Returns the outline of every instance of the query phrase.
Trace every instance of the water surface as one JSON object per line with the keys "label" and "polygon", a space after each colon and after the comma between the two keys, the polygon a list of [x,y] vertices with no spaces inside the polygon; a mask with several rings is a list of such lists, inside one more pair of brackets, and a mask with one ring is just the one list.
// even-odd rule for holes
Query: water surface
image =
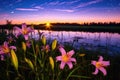
{"label": "water surface", "polygon": [[43,32],[43,36],[44,35],[50,40],[56,39],[60,42],[58,43],[64,44],[68,44],[76,48],[76,49],[80,49],[80,47],[82,47],[89,50],[100,50],[101,52],[105,52],[113,55],[114,54],[120,54],[120,34],[118,33],[101,32],[97,32],[91,33],[93,32],[88,32],[72,31],[55,31],[39,30],[35,30],[34,34],[33,32],[32,34],[32,38],[39,39],[39,33],[37,32]]}

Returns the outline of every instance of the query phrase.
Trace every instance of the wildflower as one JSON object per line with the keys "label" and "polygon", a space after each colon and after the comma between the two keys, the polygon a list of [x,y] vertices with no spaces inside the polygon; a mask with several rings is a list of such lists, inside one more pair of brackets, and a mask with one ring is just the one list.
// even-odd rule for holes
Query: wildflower
{"label": "wildflower", "polygon": [[45,51],[47,54],[50,50],[50,49],[49,45],[45,45],[47,46],[42,46],[42,51]]}
{"label": "wildflower", "polygon": [[8,36],[7,38],[9,43],[13,42],[14,41],[15,43],[15,39],[11,36]]}
{"label": "wildflower", "polygon": [[73,67],[73,66],[72,62],[76,62],[76,59],[74,58],[72,58],[73,53],[74,55],[74,50],[72,50],[66,53],[67,52],[63,49],[65,48],[59,48],[59,52],[60,51],[62,55],[61,56],[57,56],[56,59],[57,61],[61,61],[60,68],[61,69],[63,69],[66,64],[68,65],[71,70]]}
{"label": "wildflower", "polygon": [[4,54],[9,54],[11,49],[16,49],[16,47],[14,46],[10,46],[9,47],[8,42],[5,41],[3,45],[1,46],[0,47],[1,60],[5,59],[4,58]]}
{"label": "wildflower", "polygon": [[10,46],[9,47],[8,42],[5,41],[3,45],[1,46],[0,47],[0,54],[5,54],[9,53],[11,49],[16,49],[16,47],[14,46]]}
{"label": "wildflower", "polygon": [[29,49],[31,45],[31,42],[30,41],[26,41],[26,45]]}
{"label": "wildflower", "polygon": [[33,31],[33,28],[29,27],[28,28],[24,22],[22,25],[22,29],[18,28],[20,27],[15,27],[13,28],[19,32],[16,34],[17,37],[22,34],[24,36],[25,40],[28,40],[28,34]]}
{"label": "wildflower", "polygon": [[98,72],[99,69],[104,75],[104,76],[107,75],[106,69],[103,67],[106,67],[110,65],[110,62],[108,61],[103,61],[103,57],[101,56],[99,56],[99,60],[97,61],[93,61],[95,60],[91,61],[91,65],[92,64],[96,67],[95,72],[92,73],[96,75]]}

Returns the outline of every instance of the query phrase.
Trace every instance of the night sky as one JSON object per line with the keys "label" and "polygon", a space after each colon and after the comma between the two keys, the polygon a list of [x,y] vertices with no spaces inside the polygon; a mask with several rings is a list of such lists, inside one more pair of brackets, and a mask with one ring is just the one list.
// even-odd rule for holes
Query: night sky
{"label": "night sky", "polygon": [[26,22],[24,23],[31,24],[37,24],[49,22],[62,22],[75,23],[92,22],[120,22],[120,0],[0,0],[0,24],[5,24],[6,22],[6,20],[12,20],[12,23],[15,24],[20,24]]}

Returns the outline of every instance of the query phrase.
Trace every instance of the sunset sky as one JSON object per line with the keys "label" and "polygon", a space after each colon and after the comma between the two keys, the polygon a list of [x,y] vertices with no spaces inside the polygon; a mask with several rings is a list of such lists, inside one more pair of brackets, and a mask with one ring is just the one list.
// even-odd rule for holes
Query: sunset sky
{"label": "sunset sky", "polygon": [[24,23],[31,24],[39,24],[49,22],[62,22],[75,23],[92,22],[120,22],[120,0],[0,0],[0,24],[5,24],[6,22],[6,20],[12,20],[12,23],[15,24],[20,24],[26,22]]}

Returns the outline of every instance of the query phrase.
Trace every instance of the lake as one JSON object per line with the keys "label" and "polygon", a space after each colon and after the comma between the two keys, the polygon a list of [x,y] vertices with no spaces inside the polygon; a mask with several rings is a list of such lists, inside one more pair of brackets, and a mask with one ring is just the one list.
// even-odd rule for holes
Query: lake
{"label": "lake", "polygon": [[119,54],[120,54],[120,34],[118,33],[101,32],[90,32],[74,31],[56,31],[40,30],[35,30],[34,34],[33,32],[31,37],[37,40],[38,38],[39,40],[39,32],[43,32],[43,36],[44,34],[47,38],[47,39],[51,40],[56,39],[58,40],[60,44],[67,44],[72,46],[76,48],[76,49],[80,49],[80,47],[84,48],[88,50],[100,50],[102,52],[108,53],[112,55]]}

